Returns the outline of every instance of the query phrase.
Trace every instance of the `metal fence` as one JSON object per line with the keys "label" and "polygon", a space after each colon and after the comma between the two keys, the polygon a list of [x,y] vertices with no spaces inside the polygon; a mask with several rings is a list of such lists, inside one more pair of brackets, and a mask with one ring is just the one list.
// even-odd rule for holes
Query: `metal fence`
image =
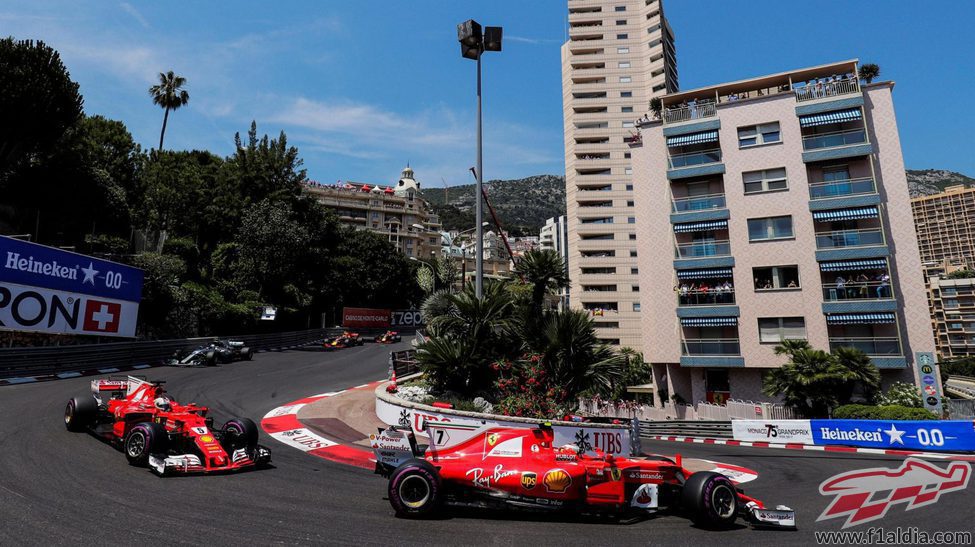
{"label": "metal fence", "polygon": [[408,375],[414,374],[420,371],[419,365],[416,359],[416,350],[395,351],[390,352],[390,376],[394,371],[398,379]]}
{"label": "metal fence", "polygon": [[950,420],[951,419],[975,419],[975,400],[950,399],[946,401]]}
{"label": "metal fence", "polygon": [[639,421],[640,434],[645,437],[654,436],[681,436],[715,438],[732,438],[732,429],[730,421],[692,421],[673,420],[669,421],[647,422]]}
{"label": "metal fence", "polygon": [[580,412],[588,416],[638,418],[642,421],[728,421],[734,419],[792,419],[796,418],[791,409],[775,403],[732,400],[727,401],[726,405],[718,405],[700,401],[696,406],[667,403],[660,407],[637,404],[630,402],[612,402],[585,400],[579,400]]}
{"label": "metal fence", "polygon": [[[175,352],[182,349],[201,345],[214,341],[216,337],[195,338],[154,341],[135,341],[69,346],[25,348],[0,348],[0,378],[53,375],[62,373],[142,364],[153,365],[161,364]],[[300,331],[220,337],[243,341],[250,349],[261,350],[283,348],[308,344],[338,333],[343,329],[312,329]]]}

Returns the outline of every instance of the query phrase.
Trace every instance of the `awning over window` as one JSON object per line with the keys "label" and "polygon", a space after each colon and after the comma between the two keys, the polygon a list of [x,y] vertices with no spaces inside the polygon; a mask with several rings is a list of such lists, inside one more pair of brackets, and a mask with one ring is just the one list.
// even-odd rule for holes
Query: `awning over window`
{"label": "awning over window", "polygon": [[699,318],[681,318],[681,325],[687,327],[703,327],[726,326],[736,326],[738,323],[738,317],[701,317]]}
{"label": "awning over window", "polygon": [[854,260],[842,261],[822,262],[819,264],[820,270],[825,272],[840,271],[870,270],[887,269],[887,263],[886,259],[872,259],[868,260]]}
{"label": "awning over window", "polygon": [[710,231],[709,230],[728,229],[728,219],[723,220],[687,223],[674,224],[674,232],[680,233],[683,232]]}
{"label": "awning over window", "polygon": [[893,323],[896,321],[894,313],[873,313],[869,314],[839,314],[827,315],[827,323],[831,325],[862,324],[884,324]]}
{"label": "awning over window", "polygon": [[667,146],[670,147],[705,143],[718,141],[718,130],[711,130],[697,133],[670,137],[667,138]]}
{"label": "awning over window", "polygon": [[706,269],[684,270],[677,271],[677,279],[692,279],[715,278],[728,278],[732,277],[732,268],[717,268],[715,269]]}
{"label": "awning over window", "polygon": [[801,116],[799,117],[801,127],[808,127],[859,120],[863,117],[859,107],[849,109]]}
{"label": "awning over window", "polygon": [[835,210],[817,211],[813,213],[813,219],[817,221],[834,221],[853,220],[871,218],[875,218],[879,216],[879,212],[877,207],[866,207],[862,208],[840,209]]}

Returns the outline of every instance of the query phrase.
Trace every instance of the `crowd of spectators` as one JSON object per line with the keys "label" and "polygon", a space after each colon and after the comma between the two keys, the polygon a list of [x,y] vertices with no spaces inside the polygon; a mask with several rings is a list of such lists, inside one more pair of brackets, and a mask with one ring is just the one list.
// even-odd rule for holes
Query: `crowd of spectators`
{"label": "crowd of spectators", "polygon": [[857,77],[854,73],[850,72],[845,74],[837,74],[827,77],[815,79],[811,79],[802,84],[796,84],[794,87],[799,95],[809,98],[819,98],[832,96],[842,93],[841,83],[856,81]]}
{"label": "crowd of spectators", "polygon": [[849,274],[849,279],[840,274],[835,278],[834,285],[830,290],[836,290],[836,299],[879,298],[891,298],[890,277],[885,271],[880,271],[871,276],[864,273],[857,275]]}
{"label": "crowd of spectators", "polygon": [[733,304],[735,301],[734,295],[735,289],[730,281],[726,280],[722,282],[715,282],[712,286],[703,281],[699,284],[695,282],[688,283],[684,282],[675,287],[675,291],[678,293],[679,305],[685,305],[724,304]]}

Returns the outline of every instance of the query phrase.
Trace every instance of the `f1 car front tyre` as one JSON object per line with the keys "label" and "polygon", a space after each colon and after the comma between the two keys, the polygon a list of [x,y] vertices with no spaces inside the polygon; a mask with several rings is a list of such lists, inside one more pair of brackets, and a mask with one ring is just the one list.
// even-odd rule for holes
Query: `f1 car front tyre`
{"label": "f1 car front tyre", "polygon": [[67,403],[64,414],[64,422],[67,430],[77,432],[82,431],[93,424],[97,414],[98,408],[98,404],[91,395],[87,396],[74,397]]}
{"label": "f1 car front tyre", "polygon": [[690,516],[693,522],[700,526],[712,528],[727,528],[733,525],[737,517],[739,500],[735,486],[726,476],[713,472],[698,472],[692,474],[685,482],[681,496],[682,506],[690,512]]}
{"label": "f1 car front tyre", "polygon": [[143,422],[132,427],[124,439],[123,449],[130,465],[139,466],[146,466],[150,455],[162,453],[166,451],[168,439],[167,433],[162,425],[150,422]]}
{"label": "f1 car front tyre", "polygon": [[441,482],[438,472],[429,462],[419,459],[412,459],[405,462],[395,469],[390,476],[388,487],[388,498],[397,516],[415,518],[429,515],[439,506],[442,498]]}
{"label": "f1 car front tyre", "polygon": [[248,450],[252,450],[257,446],[258,440],[258,430],[256,424],[251,420],[247,418],[233,418],[226,422],[223,428],[223,434],[222,443],[226,451],[231,452],[237,449],[244,448]]}

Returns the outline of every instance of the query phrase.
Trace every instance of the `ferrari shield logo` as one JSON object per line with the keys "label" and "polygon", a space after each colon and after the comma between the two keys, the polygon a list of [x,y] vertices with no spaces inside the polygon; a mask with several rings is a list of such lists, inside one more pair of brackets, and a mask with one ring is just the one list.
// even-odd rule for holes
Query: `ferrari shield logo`
{"label": "ferrari shield logo", "polygon": [[488,445],[492,447],[497,443],[499,439],[499,435],[495,433],[492,433],[487,436],[486,440]]}
{"label": "ferrari shield logo", "polygon": [[613,481],[619,481],[621,477],[621,471],[619,468],[613,467],[614,468],[610,468],[610,475]]}
{"label": "ferrari shield logo", "polygon": [[524,472],[521,476],[521,483],[522,487],[526,490],[532,490],[536,486],[537,482],[537,474],[533,472]]}

